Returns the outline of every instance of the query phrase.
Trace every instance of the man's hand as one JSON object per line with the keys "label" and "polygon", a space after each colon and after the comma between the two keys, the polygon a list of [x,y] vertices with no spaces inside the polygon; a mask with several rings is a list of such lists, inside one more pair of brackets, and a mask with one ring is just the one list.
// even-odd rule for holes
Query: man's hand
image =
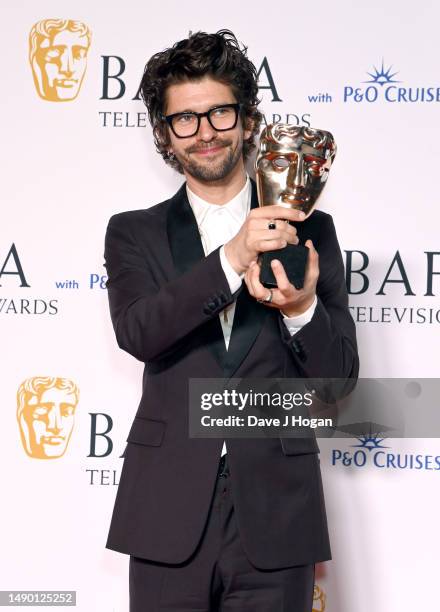
{"label": "man's hand", "polygon": [[[303,212],[274,205],[261,207],[251,210],[240,230],[224,247],[226,256],[233,269],[239,274],[246,272],[252,262],[256,262],[259,253],[283,248],[288,244],[298,244],[297,229],[285,221],[302,221],[305,217]],[[275,222],[275,229],[269,229],[269,222]]]}
{"label": "man's hand", "polygon": [[[277,260],[272,261],[272,268],[278,287],[272,290],[272,298],[271,302],[264,302],[265,305],[279,309],[288,317],[296,316],[304,313],[314,302],[316,291],[316,286],[319,275],[319,258],[311,240],[307,240],[305,244],[309,248],[309,252],[303,288],[298,291],[289,281],[285,271],[281,263]],[[270,294],[270,290],[263,286],[260,282],[260,265],[254,262],[248,269],[244,277],[249,293],[258,300],[264,300]]]}

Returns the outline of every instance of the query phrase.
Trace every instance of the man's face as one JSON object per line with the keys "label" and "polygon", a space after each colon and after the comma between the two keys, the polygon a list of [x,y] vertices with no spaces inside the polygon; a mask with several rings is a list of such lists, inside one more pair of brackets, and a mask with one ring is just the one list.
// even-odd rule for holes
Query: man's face
{"label": "man's face", "polygon": [[[209,123],[206,117],[202,117],[198,133],[188,138],[179,138],[174,135],[169,127],[170,150],[176,157],[183,167],[184,174],[202,182],[220,181],[228,177],[239,164],[243,165],[242,149],[244,140],[250,137],[250,131],[244,130],[239,117],[235,128],[227,131],[218,132]],[[229,86],[209,77],[196,81],[189,81],[173,85],[167,89],[165,110],[164,114],[168,115],[181,112],[206,112],[212,108],[237,102]]]}
{"label": "man's face", "polygon": [[307,214],[311,212],[326,182],[331,164],[330,149],[326,146],[318,149],[310,139],[304,137],[303,130],[296,137],[283,136],[282,143],[277,143],[261,138],[261,148],[256,160],[256,172],[260,206],[275,204],[300,210]]}
{"label": "man's face", "polygon": [[88,42],[87,37],[81,35],[77,32],[72,32],[68,30],[64,30],[55,34],[51,39],[47,38],[43,41],[37,51],[36,58],[41,74],[43,91],[39,93],[46,99],[54,101],[65,101],[74,99],[78,93],[85,73],[87,62]]}
{"label": "man's face", "polygon": [[52,388],[43,392],[40,398],[33,396],[29,401],[24,410],[24,416],[28,426],[31,455],[38,458],[54,458],[62,456],[65,451],[73,429],[76,404],[75,396],[61,389]]}

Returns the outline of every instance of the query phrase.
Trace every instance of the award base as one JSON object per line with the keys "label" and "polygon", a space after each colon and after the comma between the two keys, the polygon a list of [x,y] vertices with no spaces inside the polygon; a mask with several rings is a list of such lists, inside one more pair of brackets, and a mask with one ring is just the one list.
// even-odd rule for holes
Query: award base
{"label": "award base", "polygon": [[265,252],[260,255],[259,262],[261,266],[260,281],[266,288],[276,288],[277,284],[270,263],[274,259],[278,259],[281,263],[290,281],[297,290],[303,288],[304,283],[305,271],[309,249],[305,246],[299,245],[292,245],[288,244],[285,248],[277,250]]}

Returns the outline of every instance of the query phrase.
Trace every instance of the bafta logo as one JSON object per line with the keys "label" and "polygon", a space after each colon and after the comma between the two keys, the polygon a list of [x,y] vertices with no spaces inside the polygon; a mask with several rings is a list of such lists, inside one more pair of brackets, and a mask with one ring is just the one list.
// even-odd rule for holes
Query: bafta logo
{"label": "bafta logo", "polygon": [[20,386],[17,393],[17,418],[23,447],[29,457],[41,459],[54,459],[63,456],[67,448],[73,429],[75,412],[79,397],[79,389],[73,381],[64,378],[34,377],[25,380]]}
{"label": "bafta logo", "polygon": [[313,601],[313,607],[312,612],[325,612],[326,606],[326,597],[324,591],[319,586],[315,584],[314,586]]}
{"label": "bafta logo", "polygon": [[45,100],[58,102],[74,100],[78,95],[85,73],[87,65],[87,56],[91,41],[91,32],[87,25],[79,21],[58,19],[45,19],[34,24],[29,35],[29,60],[31,65],[35,86],[40,97]]}

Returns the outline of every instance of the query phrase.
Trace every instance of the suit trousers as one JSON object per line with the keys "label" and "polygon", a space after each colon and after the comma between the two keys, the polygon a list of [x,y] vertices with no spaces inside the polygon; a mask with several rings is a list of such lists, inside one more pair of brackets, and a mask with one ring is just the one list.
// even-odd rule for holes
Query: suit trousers
{"label": "suit trousers", "polygon": [[[231,477],[226,455],[221,459],[213,497],[208,517],[200,543],[190,559],[181,564],[173,565],[149,561],[130,555],[129,575],[130,612],[312,612],[315,564],[271,570],[260,570],[251,565],[242,546],[235,518],[231,487]],[[176,500],[176,512],[178,512],[178,500]]]}

